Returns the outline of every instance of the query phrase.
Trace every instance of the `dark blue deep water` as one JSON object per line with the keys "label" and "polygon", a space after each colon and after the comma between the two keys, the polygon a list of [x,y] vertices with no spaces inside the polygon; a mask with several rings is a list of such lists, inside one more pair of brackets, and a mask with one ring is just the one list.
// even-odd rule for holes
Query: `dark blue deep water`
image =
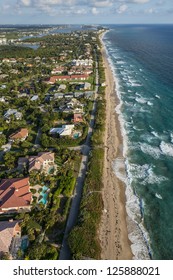
{"label": "dark blue deep water", "polygon": [[150,254],[153,259],[173,259],[173,25],[133,25],[129,26],[109,26],[110,31],[106,33],[103,40],[116,78],[116,88],[120,101],[120,105],[116,108],[121,124],[122,132],[124,140],[124,153],[127,178],[125,179],[127,187],[126,195],[127,199],[127,213],[136,225],[136,229],[129,236],[134,244],[132,250],[137,258],[146,258],[145,245]]}

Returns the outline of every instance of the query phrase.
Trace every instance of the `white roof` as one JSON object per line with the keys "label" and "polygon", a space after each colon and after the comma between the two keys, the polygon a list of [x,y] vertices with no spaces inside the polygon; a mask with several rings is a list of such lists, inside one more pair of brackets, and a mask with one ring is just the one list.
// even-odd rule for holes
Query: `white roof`
{"label": "white roof", "polygon": [[38,95],[34,95],[33,97],[32,95],[31,101],[34,101],[38,99]]}
{"label": "white roof", "polygon": [[66,89],[66,85],[62,84],[59,86],[59,89]]}
{"label": "white roof", "polygon": [[67,136],[71,135],[72,131],[72,130],[74,127],[74,125],[62,125],[62,127],[60,128],[52,128],[50,131],[50,133],[57,133],[61,136]]}

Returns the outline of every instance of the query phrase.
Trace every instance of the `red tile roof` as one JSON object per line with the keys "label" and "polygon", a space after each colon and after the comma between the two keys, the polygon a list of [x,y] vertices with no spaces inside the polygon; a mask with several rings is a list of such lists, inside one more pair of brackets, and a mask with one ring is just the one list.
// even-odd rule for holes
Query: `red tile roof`
{"label": "red tile roof", "polygon": [[14,133],[9,136],[10,139],[15,139],[13,140],[18,139],[26,138],[28,135],[28,129],[24,128],[23,128],[18,131]]}
{"label": "red tile roof", "polygon": [[32,194],[29,189],[29,178],[17,178],[15,179],[3,179],[0,184],[0,209],[2,212],[2,208],[12,208],[25,207],[30,205],[32,197]]}
{"label": "red tile roof", "polygon": [[80,75],[69,75],[61,76],[63,75],[59,76],[54,76],[50,77],[50,80],[49,78],[48,83],[55,83],[56,81],[63,80],[75,80],[80,79],[78,80],[88,79],[89,75],[87,74],[82,74]]}

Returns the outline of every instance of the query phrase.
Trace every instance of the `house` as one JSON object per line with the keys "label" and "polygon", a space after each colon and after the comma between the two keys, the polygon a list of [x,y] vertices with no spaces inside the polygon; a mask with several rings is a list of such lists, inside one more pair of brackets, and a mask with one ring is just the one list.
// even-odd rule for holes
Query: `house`
{"label": "house", "polygon": [[71,80],[87,80],[89,76],[90,75],[84,74],[80,74],[82,75],[73,75],[69,76],[71,77]]}
{"label": "house", "polygon": [[84,90],[89,90],[91,87],[91,83],[85,82],[84,86]]}
{"label": "house", "polygon": [[62,127],[58,128],[53,128],[50,130],[50,134],[58,134],[61,136],[59,137],[67,136],[71,136],[72,134],[73,128],[74,130],[74,125],[62,125]]}
{"label": "house", "polygon": [[22,209],[23,210],[30,210],[32,199],[32,194],[30,191],[29,178],[15,178],[13,179],[2,179],[0,185],[0,214],[5,213],[17,212]]}
{"label": "house", "polygon": [[89,76],[90,75],[84,74],[80,74],[82,75],[74,75],[54,76],[50,77],[46,82],[46,83],[51,84],[53,84],[57,82],[58,81],[62,81],[77,80],[87,80]]}
{"label": "house", "polygon": [[17,63],[17,60],[15,58],[11,58],[9,59],[10,63],[15,63],[13,64]]}
{"label": "house", "polygon": [[6,100],[4,96],[0,97],[0,102],[4,102],[2,103],[6,102]]}
{"label": "house", "polygon": [[79,66],[92,66],[93,62],[93,60],[91,59],[76,59],[78,60],[74,59],[72,62],[72,65]]}
{"label": "house", "polygon": [[94,94],[94,92],[92,91],[86,91],[84,94],[87,99],[92,98]]}
{"label": "house", "polygon": [[15,246],[18,240],[21,245],[21,228],[19,224],[21,222],[17,220],[16,221],[10,220],[8,221],[0,221],[0,257],[4,254],[9,254],[11,258],[16,254],[19,248],[16,246]]}
{"label": "house", "polygon": [[87,69],[83,71],[83,73],[89,75],[93,73],[93,70],[89,68],[87,68]]}
{"label": "house", "polygon": [[10,75],[5,74],[1,74],[0,76],[0,80],[2,80],[8,77]]}
{"label": "house", "polygon": [[78,105],[78,106],[74,108],[73,113],[77,114],[82,113],[83,113],[83,106],[82,105]]}
{"label": "house", "polygon": [[16,120],[20,120],[22,117],[22,113],[18,112],[17,109],[8,109],[6,113],[5,112],[4,117],[6,120],[10,120],[11,117],[14,116]]}
{"label": "house", "polygon": [[51,72],[51,74],[60,74],[67,69],[65,66],[61,66],[54,68]]}
{"label": "house", "polygon": [[11,143],[7,143],[7,144],[1,146],[1,150],[2,148],[4,152],[10,151],[11,147]]}
{"label": "house", "polygon": [[24,128],[21,129],[14,133],[9,136],[9,140],[14,141],[12,142],[17,141],[21,141],[21,142],[25,140],[26,140],[26,139],[28,136],[28,129]]}
{"label": "house", "polygon": [[39,96],[38,98],[38,95],[33,95],[31,99],[29,100],[34,101],[38,100]]}
{"label": "house", "polygon": [[6,86],[8,85],[4,84],[0,86],[0,89],[6,89],[8,87]]}
{"label": "house", "polygon": [[68,94],[64,94],[65,99],[71,99],[75,96],[74,95],[73,93],[66,93]]}
{"label": "house", "polygon": [[5,58],[1,61],[4,63],[9,63],[10,61],[10,59],[9,58]]}
{"label": "house", "polygon": [[66,85],[64,84],[60,84],[58,91],[59,90],[65,90],[66,89]]}
{"label": "house", "polygon": [[75,98],[82,98],[84,95],[84,93],[82,92],[75,92],[74,95]]}
{"label": "house", "polygon": [[37,156],[33,156],[29,157],[29,172],[33,171],[34,170],[46,173],[49,173],[50,169],[55,168],[56,166],[54,163],[54,153],[50,152],[39,152]]}
{"label": "house", "polygon": [[82,114],[78,113],[76,113],[75,112],[74,117],[73,119],[74,123],[78,123],[83,122],[83,119]]}
{"label": "house", "polygon": [[70,107],[66,107],[60,111],[64,112],[63,113],[69,114],[73,112],[73,108]]}
{"label": "house", "polygon": [[1,37],[0,40],[0,45],[6,45],[7,41],[7,39],[3,37]]}
{"label": "house", "polygon": [[59,92],[60,93],[55,93],[54,96],[55,101],[56,99],[60,99],[64,97],[64,94]]}

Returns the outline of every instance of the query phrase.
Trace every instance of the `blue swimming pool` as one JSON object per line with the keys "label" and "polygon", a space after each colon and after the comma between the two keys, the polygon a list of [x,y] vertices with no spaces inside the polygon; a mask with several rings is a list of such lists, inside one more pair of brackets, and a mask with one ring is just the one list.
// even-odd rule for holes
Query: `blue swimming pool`
{"label": "blue swimming pool", "polygon": [[45,205],[47,204],[48,198],[48,192],[47,194],[48,187],[45,186],[44,185],[40,194],[41,198],[42,197],[39,201],[39,203],[41,203]]}
{"label": "blue swimming pool", "polygon": [[75,133],[73,136],[74,139],[78,139],[79,137],[79,133]]}

